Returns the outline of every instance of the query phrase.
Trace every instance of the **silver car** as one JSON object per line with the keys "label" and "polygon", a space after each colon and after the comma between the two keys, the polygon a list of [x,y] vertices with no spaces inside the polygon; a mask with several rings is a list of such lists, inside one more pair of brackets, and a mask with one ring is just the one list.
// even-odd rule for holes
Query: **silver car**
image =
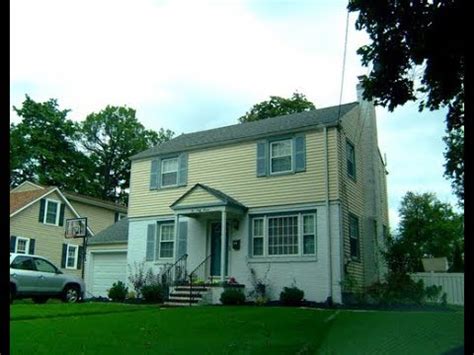
{"label": "silver car", "polygon": [[10,253],[10,303],[12,303],[14,298],[32,298],[35,303],[45,303],[50,298],[59,298],[68,303],[74,303],[82,300],[85,293],[85,285],[83,280],[79,277],[65,274],[61,271],[55,265],[45,258],[37,255],[30,255]]}

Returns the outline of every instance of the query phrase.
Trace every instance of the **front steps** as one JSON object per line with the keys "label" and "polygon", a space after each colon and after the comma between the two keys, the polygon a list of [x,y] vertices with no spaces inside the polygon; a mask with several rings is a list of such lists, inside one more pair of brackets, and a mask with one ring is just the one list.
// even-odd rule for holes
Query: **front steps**
{"label": "front steps", "polygon": [[190,286],[186,285],[184,286],[176,286],[171,288],[169,298],[168,300],[164,302],[164,305],[171,306],[194,306],[198,305],[204,295],[209,292],[209,288],[204,286],[193,286],[191,291]]}

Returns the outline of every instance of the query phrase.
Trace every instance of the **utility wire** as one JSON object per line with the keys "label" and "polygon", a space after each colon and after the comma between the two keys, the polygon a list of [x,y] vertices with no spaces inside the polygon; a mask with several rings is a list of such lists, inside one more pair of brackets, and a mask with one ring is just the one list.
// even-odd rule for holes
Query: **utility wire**
{"label": "utility wire", "polygon": [[340,92],[339,102],[338,117],[337,122],[339,123],[341,111],[341,107],[343,91],[344,82],[345,74],[346,53],[347,51],[348,33],[349,17],[349,10],[347,10],[346,23],[345,35],[343,56],[342,69],[341,83]]}

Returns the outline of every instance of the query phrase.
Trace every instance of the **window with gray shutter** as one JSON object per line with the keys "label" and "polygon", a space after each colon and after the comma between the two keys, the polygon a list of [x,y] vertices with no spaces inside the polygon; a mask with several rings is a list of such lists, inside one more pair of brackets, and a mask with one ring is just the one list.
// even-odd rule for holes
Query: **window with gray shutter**
{"label": "window with gray shutter", "polygon": [[187,153],[183,153],[179,155],[178,161],[179,165],[178,176],[178,186],[185,186],[187,185],[188,165],[188,155]]}
{"label": "window with gray shutter", "polygon": [[155,243],[156,229],[156,225],[154,222],[153,224],[149,224],[147,227],[147,232],[146,253],[146,261],[154,261],[155,257]]}
{"label": "window with gray shutter", "polygon": [[267,176],[267,164],[268,166],[267,159],[267,145],[268,145],[267,141],[257,142],[257,176],[259,177],[263,176]]}
{"label": "window with gray shutter", "polygon": [[160,159],[156,158],[151,161],[150,180],[150,190],[154,190],[160,188],[160,174],[161,170],[160,163]]}
{"label": "window with gray shutter", "polygon": [[305,137],[306,136],[302,135],[300,136],[296,136],[293,141],[294,141],[294,148],[295,172],[299,172],[307,170],[306,169],[306,154],[305,141]]}

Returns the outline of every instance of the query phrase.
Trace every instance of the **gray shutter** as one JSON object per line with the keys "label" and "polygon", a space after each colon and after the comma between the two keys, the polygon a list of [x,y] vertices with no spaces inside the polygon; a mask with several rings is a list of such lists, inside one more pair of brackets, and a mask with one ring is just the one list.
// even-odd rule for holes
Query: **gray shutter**
{"label": "gray shutter", "polygon": [[150,182],[150,190],[159,189],[160,187],[160,173],[161,169],[160,164],[161,163],[160,159],[156,158],[151,161]]}
{"label": "gray shutter", "polygon": [[61,268],[65,268],[66,266],[66,260],[67,248],[67,244],[63,244],[62,247],[62,251],[61,264]]}
{"label": "gray shutter", "polygon": [[15,252],[16,242],[17,237],[15,236],[11,236],[10,239],[10,252]]}
{"label": "gray shutter", "polygon": [[301,136],[297,136],[293,139],[294,149],[294,160],[295,172],[305,171],[306,169],[306,160],[305,137],[306,136],[302,135]]}
{"label": "gray shutter", "polygon": [[154,261],[154,249],[155,243],[156,227],[156,223],[152,223],[154,224],[149,224],[147,227],[147,233],[146,254],[146,261]]}
{"label": "gray shutter", "polygon": [[177,251],[177,259],[178,259],[184,255],[187,251],[187,244],[188,226],[188,222],[186,221],[182,221],[184,222],[179,222],[178,234],[178,238],[177,244],[178,242]]}
{"label": "gray shutter", "polygon": [[40,202],[39,218],[39,222],[42,223],[44,223],[45,205],[46,203],[45,199],[41,199]]}
{"label": "gray shutter", "polygon": [[29,254],[33,255],[34,253],[35,255],[35,239],[31,238],[30,237],[29,244]]}
{"label": "gray shutter", "polygon": [[178,158],[178,186],[186,186],[187,184],[188,161],[188,154],[186,153],[181,153]]}
{"label": "gray shutter", "polygon": [[258,177],[263,176],[267,176],[267,143],[266,141],[262,141],[257,143],[257,175]]}
{"label": "gray shutter", "polygon": [[59,222],[59,226],[63,226],[64,224],[65,207],[65,204],[63,203],[61,203],[60,208]]}

